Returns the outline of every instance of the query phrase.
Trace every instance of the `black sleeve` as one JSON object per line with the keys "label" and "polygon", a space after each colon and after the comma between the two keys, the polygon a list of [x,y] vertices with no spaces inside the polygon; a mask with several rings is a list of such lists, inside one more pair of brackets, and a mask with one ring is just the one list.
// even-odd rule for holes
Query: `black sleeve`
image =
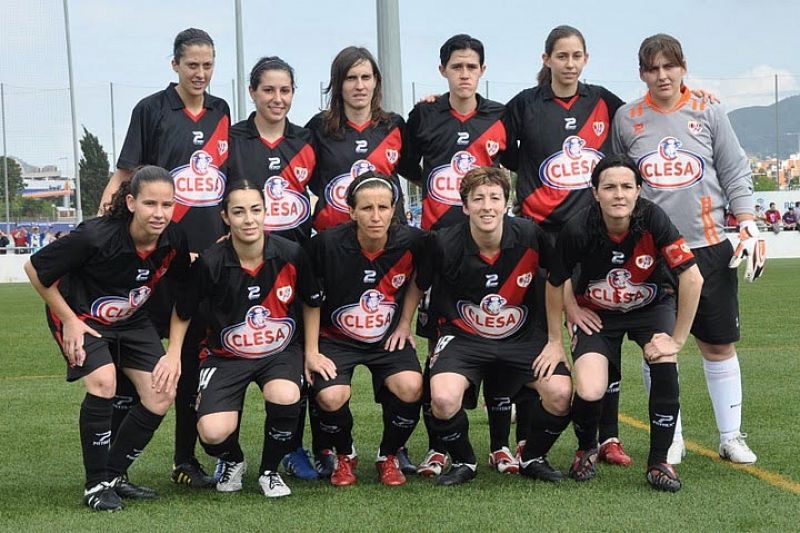
{"label": "black sleeve", "polygon": [[420,125],[420,115],[419,104],[410,113],[403,133],[401,158],[397,169],[398,173],[410,181],[419,182],[422,177],[422,172],[420,164],[422,156],[421,151],[417,137]]}
{"label": "black sleeve", "polygon": [[555,286],[562,286],[567,280],[571,278],[576,265],[579,261],[580,253],[580,244],[577,239],[574,230],[575,225],[569,223],[563,227],[558,236],[552,256],[553,260],[550,266],[548,277],[548,281]]}
{"label": "black sleeve", "polygon": [[519,153],[518,140],[521,129],[522,113],[522,94],[518,94],[507,104],[503,119],[503,123],[506,133],[506,148],[501,157],[501,162],[503,166],[511,170],[516,171],[519,165]]}
{"label": "black sleeve", "polygon": [[170,264],[169,269],[166,274],[175,285],[177,291],[176,294],[182,294],[189,288],[191,276],[190,274],[191,266],[191,259],[188,247],[188,242],[183,232],[175,231],[170,235],[170,239],[174,239],[176,243],[174,248],[176,255]]}
{"label": "black sleeve", "polygon": [[416,281],[417,286],[424,291],[429,289],[435,279],[437,273],[441,269],[443,253],[439,244],[439,240],[437,232],[430,232],[427,236],[422,244],[422,251],[420,260],[418,266]]}
{"label": "black sleeve", "polygon": [[31,256],[30,260],[37,273],[39,280],[45,287],[49,287],[55,282],[68,273],[78,270],[83,264],[97,252],[98,248],[94,231],[84,223],[74,230],[63,237],[54,241]]}
{"label": "black sleeve", "polygon": [[648,211],[649,227],[656,246],[660,251],[668,266],[676,275],[687,269],[696,263],[694,255],[677,228],[672,222],[667,214],[657,205],[651,204]]}
{"label": "black sleeve", "polygon": [[132,112],[129,126],[127,132],[117,163],[117,168],[132,170],[146,161],[145,157],[146,137],[149,128],[146,122],[146,114],[144,101],[140,101],[134,108]]}
{"label": "black sleeve", "polygon": [[298,250],[296,264],[298,271],[298,276],[297,280],[299,293],[303,303],[311,307],[320,307],[322,304],[322,292],[316,275],[308,255],[304,249],[300,248]]}
{"label": "black sleeve", "polygon": [[189,282],[183,287],[184,292],[181,297],[176,299],[176,310],[179,317],[184,320],[188,320],[194,316],[206,294],[209,292],[210,282],[209,267],[201,255],[194,262],[191,266],[188,277]]}

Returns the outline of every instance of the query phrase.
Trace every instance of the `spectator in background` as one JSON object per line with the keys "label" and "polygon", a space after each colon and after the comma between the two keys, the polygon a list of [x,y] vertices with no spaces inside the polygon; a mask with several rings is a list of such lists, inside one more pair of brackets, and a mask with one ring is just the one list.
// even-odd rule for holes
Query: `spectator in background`
{"label": "spectator in background", "polygon": [[768,210],[764,214],[765,220],[768,227],[776,234],[780,233],[781,227],[781,216],[780,212],[776,207],[774,202],[770,202]]}
{"label": "spectator in background", "polygon": [[11,242],[7,234],[0,230],[0,255],[5,255],[6,253],[6,248],[10,243]]}
{"label": "spectator in background", "polygon": [[15,252],[17,254],[23,254],[28,245],[28,234],[27,230],[23,227],[19,226],[11,233],[14,244],[14,247],[17,248]]}
{"label": "spectator in background", "polygon": [[797,230],[797,211],[794,207],[790,206],[784,214],[782,218],[783,222],[783,228],[786,230]]}
{"label": "spectator in background", "polygon": [[759,229],[762,230],[766,228],[766,223],[765,214],[763,208],[760,204],[756,204],[755,209],[754,218]]}
{"label": "spectator in background", "polygon": [[39,226],[33,226],[31,231],[28,235],[28,241],[27,245],[31,248],[31,253],[35,253],[45,245],[44,240],[44,236],[41,232]]}

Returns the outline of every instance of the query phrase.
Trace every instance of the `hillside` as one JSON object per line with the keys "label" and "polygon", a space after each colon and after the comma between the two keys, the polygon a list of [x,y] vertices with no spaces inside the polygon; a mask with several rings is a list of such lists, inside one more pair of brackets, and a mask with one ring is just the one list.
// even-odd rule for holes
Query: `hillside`
{"label": "hillside", "polygon": [[[768,106],[757,106],[742,108],[732,111],[728,115],[735,131],[744,149],[748,155],[767,157],[774,157],[776,149],[775,130],[775,104]],[[794,133],[800,133],[800,94],[782,100],[778,102],[779,115],[780,147],[780,158],[787,158],[790,153],[798,153],[798,137]]]}

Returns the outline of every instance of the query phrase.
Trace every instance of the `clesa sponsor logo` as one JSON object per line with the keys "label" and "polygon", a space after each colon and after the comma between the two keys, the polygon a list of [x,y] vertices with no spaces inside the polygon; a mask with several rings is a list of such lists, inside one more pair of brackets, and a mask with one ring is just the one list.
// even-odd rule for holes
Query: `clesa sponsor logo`
{"label": "clesa sponsor logo", "polygon": [[310,202],[305,196],[289,188],[289,182],[281,176],[272,176],[264,183],[264,191],[266,210],[264,225],[265,230],[288,230],[299,226],[308,219],[310,212]]}
{"label": "clesa sponsor logo", "polygon": [[271,318],[269,309],[257,304],[249,308],[245,316],[245,321],[225,328],[220,334],[221,343],[226,350],[240,357],[247,358],[262,358],[283,351],[291,340],[295,330],[295,321],[290,318]]}
{"label": "clesa sponsor logo", "polygon": [[365,172],[377,170],[375,166],[367,160],[362,159],[353,163],[349,172],[335,177],[326,187],[324,192],[326,200],[333,208],[339,211],[345,212],[349,211],[346,202],[346,193],[347,189],[354,179]]}
{"label": "clesa sponsor logo", "polygon": [[554,189],[574,190],[587,188],[591,186],[591,174],[593,169],[604,156],[602,152],[586,147],[586,141],[580,137],[574,135],[566,138],[562,146],[562,150],[553,154],[543,161],[539,169],[539,177],[544,184]]}
{"label": "clesa sponsor logo", "polygon": [[459,151],[453,155],[449,164],[439,166],[433,169],[428,178],[428,193],[432,198],[441,203],[449,205],[458,206],[462,205],[459,193],[460,185],[464,175],[471,169],[476,167],[477,158],[467,151]]}
{"label": "clesa sponsor logo", "polygon": [[461,319],[475,330],[481,336],[492,339],[503,339],[516,333],[525,322],[527,315],[527,307],[507,305],[507,300],[498,294],[488,294],[481,301],[479,306],[467,301],[458,301],[457,308]]}
{"label": "clesa sponsor logo", "polygon": [[205,207],[218,205],[223,197],[226,181],[225,175],[214,165],[212,157],[203,150],[197,150],[191,155],[189,164],[177,168],[171,171],[175,187],[175,200],[179,203],[192,207]]}
{"label": "clesa sponsor logo", "polygon": [[702,179],[704,171],[704,161],[697,155],[682,148],[682,142],[674,137],[665,137],[659,142],[656,150],[648,153],[639,159],[638,165],[645,181],[651,187],[661,189],[677,189],[690,187]]}
{"label": "clesa sponsor logo", "polygon": [[385,295],[374,289],[368,289],[361,296],[358,303],[340,307],[333,312],[332,317],[334,324],[343,332],[351,338],[364,342],[371,343],[380,341],[385,335],[392,322],[397,306],[395,302],[385,302]]}
{"label": "clesa sponsor logo", "polygon": [[601,308],[625,312],[646,306],[652,302],[656,296],[657,288],[655,284],[635,283],[631,281],[631,273],[626,268],[611,269],[605,279],[590,282],[585,293],[586,297]]}
{"label": "clesa sponsor logo", "polygon": [[130,291],[127,298],[115,296],[107,296],[99,298],[92,303],[90,311],[91,315],[105,322],[112,323],[127,319],[129,317],[148,300],[152,292],[149,286],[141,286]]}

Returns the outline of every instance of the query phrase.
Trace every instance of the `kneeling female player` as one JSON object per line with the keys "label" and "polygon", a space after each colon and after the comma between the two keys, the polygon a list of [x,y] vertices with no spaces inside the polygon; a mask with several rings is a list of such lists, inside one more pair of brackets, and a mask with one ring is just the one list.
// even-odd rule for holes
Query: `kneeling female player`
{"label": "kneeling female player", "polygon": [[[79,425],[86,479],[84,501],[91,509],[112,511],[123,508],[120,498],[148,499],[158,496],[153,490],[131,484],[127,479],[127,469],[142,452],[173,402],[180,371],[180,348],[186,328],[171,328],[169,351],[165,353],[156,330],[147,315],[140,310],[165,275],[178,282],[188,277],[189,256],[185,238],[170,223],[174,205],[174,186],[170,174],[160,167],[148,166],[139,170],[116,193],[105,215],[85,222],[74,231],[42,249],[24,267],[34,287],[47,304],[47,318],[52,332],[68,363],[67,381],[83,380],[87,391],[80,410]],[[141,400],[129,413],[111,441],[112,400],[116,389],[116,369],[118,365],[135,386]],[[179,323],[173,312],[173,324]]]}
{"label": "kneeling female player", "polygon": [[[421,230],[392,223],[397,199],[392,182],[384,175],[370,171],[356,178],[347,189],[346,199],[352,222],[323,231],[310,240],[310,256],[325,295],[322,311],[307,323],[306,374],[316,393],[320,423],[324,430],[320,432],[324,453],[338,457],[330,482],[338,487],[355,484],[356,454],[352,444],[353,419],[349,406],[352,374],[356,365],[363,364],[371,370],[375,400],[382,404],[384,429],[376,464],[383,485],[402,485],[406,479],[398,466],[397,453],[405,444],[418,422],[422,387],[422,377],[410,324],[421,294],[416,284],[415,274],[424,238]],[[318,343],[313,339],[318,330],[320,337]]]}
{"label": "kneeling female player", "polygon": [[233,492],[241,490],[246,464],[239,442],[239,424],[247,387],[253,381],[257,383],[265,400],[266,419],[259,482],[263,493],[270,498],[292,494],[277,472],[278,463],[291,449],[300,414],[300,389],[303,378],[303,354],[299,334],[299,322],[305,306],[318,305],[320,294],[305,253],[299,245],[276,235],[264,233],[265,204],[262,189],[249,180],[240,180],[229,185],[221,205],[221,216],[230,229],[230,238],[214,245],[198,259],[192,267],[193,283],[189,295],[177,306],[181,317],[186,319],[200,311],[209,326],[207,357],[201,364],[198,392],[198,431],[201,443],[208,454],[219,459],[216,491]]}
{"label": "kneeling female player", "polygon": [[[697,307],[703,280],[691,251],[666,214],[656,205],[639,197],[642,179],[637,165],[625,155],[615,155],[601,160],[592,172],[593,203],[569,220],[557,239],[557,264],[550,272],[549,283],[560,288],[572,275],[576,265],[580,264],[580,274],[574,290],[579,304],[599,314],[603,327],[597,332],[590,334],[575,326],[572,348],[577,389],[572,408],[573,423],[579,444],[569,475],[580,482],[594,478],[598,450],[597,431],[611,367],[619,371],[621,363],[621,344],[625,334],[641,347],[652,377],[649,405],[650,421],[650,449],[646,478],[655,489],[674,492],[683,486],[672,466],[667,463],[667,451],[672,441],[679,405],[677,357],[687,338]],[[676,319],[675,283],[670,271],[678,276],[678,306]]]}

